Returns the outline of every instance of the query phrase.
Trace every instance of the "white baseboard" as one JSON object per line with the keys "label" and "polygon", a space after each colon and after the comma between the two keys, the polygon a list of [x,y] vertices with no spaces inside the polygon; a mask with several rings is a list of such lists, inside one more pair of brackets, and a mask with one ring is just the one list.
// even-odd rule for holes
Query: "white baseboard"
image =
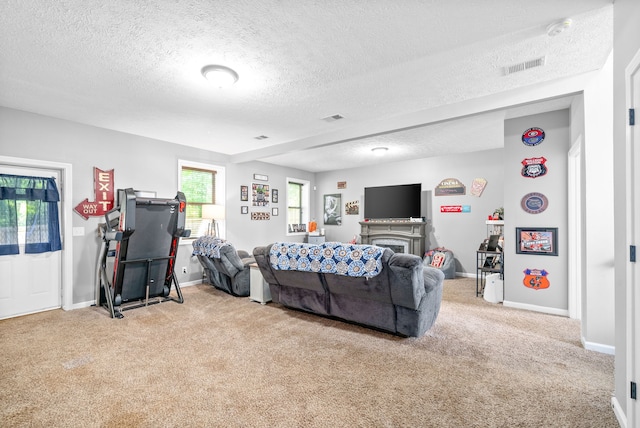
{"label": "white baseboard", "polygon": [[202,279],[197,279],[199,280],[195,280],[186,282],[181,282],[180,285],[181,288],[190,286],[195,285],[203,284],[204,283]]}
{"label": "white baseboard", "polygon": [[91,300],[93,301],[88,301],[79,303],[75,303],[71,305],[65,306],[61,308],[66,311],[84,308],[89,307],[96,304],[96,300]]}
{"label": "white baseboard", "polygon": [[581,341],[585,349],[593,351],[610,355],[615,355],[615,346],[601,344],[592,342],[588,342],[584,340],[584,337],[581,337]]}
{"label": "white baseboard", "polygon": [[545,313],[555,315],[568,317],[569,315],[568,310],[555,308],[545,307],[517,302],[507,301],[502,302],[505,307],[509,307],[528,310],[532,311]]}
{"label": "white baseboard", "polygon": [[456,277],[474,278],[476,278],[476,274],[475,273],[461,272],[456,272]]}
{"label": "white baseboard", "polygon": [[627,426],[627,420],[625,415],[620,404],[615,396],[611,398],[611,403],[613,410],[613,411],[621,428],[626,428]]}

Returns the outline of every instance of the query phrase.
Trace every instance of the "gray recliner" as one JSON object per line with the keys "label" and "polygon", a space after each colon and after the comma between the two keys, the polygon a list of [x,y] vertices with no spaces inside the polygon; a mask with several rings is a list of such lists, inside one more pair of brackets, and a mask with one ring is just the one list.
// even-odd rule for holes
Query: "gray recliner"
{"label": "gray recliner", "polygon": [[196,242],[194,242],[194,251],[193,255],[196,255],[204,269],[208,282],[215,287],[235,296],[247,297],[250,293],[250,264],[256,261],[250,254],[243,250],[236,250],[232,244],[219,239],[198,248]]}

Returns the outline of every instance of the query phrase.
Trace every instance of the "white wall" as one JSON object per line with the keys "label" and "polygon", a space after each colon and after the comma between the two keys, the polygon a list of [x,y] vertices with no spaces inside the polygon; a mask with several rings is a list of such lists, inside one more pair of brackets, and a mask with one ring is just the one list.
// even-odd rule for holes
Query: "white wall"
{"label": "white wall", "polygon": [[[568,316],[567,235],[567,154],[570,147],[570,115],[568,109],[533,115],[505,121],[505,179],[504,183],[505,209],[509,214],[505,216],[505,254],[504,293],[505,305],[520,307]],[[516,254],[515,227],[543,227],[558,228],[558,256],[522,254]],[[521,175],[523,158],[546,157],[547,175],[535,178],[526,178]],[[521,206],[522,197],[532,192],[542,193],[548,200],[548,207],[542,213],[532,214],[524,211]],[[523,284],[525,269],[545,269],[548,273],[549,287],[545,289],[535,289],[527,287]],[[521,139],[524,131],[533,127],[538,127],[544,130],[546,137],[542,143],[532,147],[525,145]]]}
{"label": "white wall", "polygon": [[582,319],[583,342],[588,349],[606,350],[603,346],[610,348],[611,353],[615,347],[614,338],[615,327],[614,304],[615,297],[614,276],[615,257],[614,252],[613,214],[614,208],[613,157],[613,58],[611,54],[602,70],[584,90],[584,166],[585,190],[584,194],[585,246],[585,267],[583,295],[583,313],[589,314]]}
{"label": "white wall", "polygon": [[[493,213],[494,209],[503,206],[503,154],[501,149],[480,152],[391,163],[377,166],[317,173],[317,189],[313,194],[316,206],[316,218],[319,222],[319,227],[326,228],[327,240],[347,241],[360,234],[359,222],[364,219],[363,204],[364,187],[389,185],[421,183],[423,191],[431,191],[433,195],[435,187],[445,178],[456,178],[466,185],[467,194],[463,196],[432,196],[432,224],[427,249],[442,246],[452,250],[456,259],[456,271],[474,276],[476,271],[476,251],[479,245],[486,236],[486,220],[488,215]],[[322,195],[341,193],[344,214],[344,204],[356,200],[360,202],[360,215],[343,215],[343,221],[341,226],[326,225],[322,224]],[[488,183],[481,197],[470,196],[471,183],[476,178],[485,178]],[[440,213],[440,205],[471,205],[471,213]],[[337,189],[338,181],[347,181],[346,189]]]}
{"label": "white wall", "polygon": [[[295,178],[309,181],[312,187],[315,183],[315,175],[309,172],[277,166],[260,162],[248,162],[250,163],[232,164],[227,164],[226,237],[237,249],[243,249],[251,253],[256,246],[261,246],[284,240],[286,232],[286,195],[287,191],[286,178]],[[279,194],[278,203],[270,203],[268,207],[253,207],[251,203],[251,183],[269,184],[269,190],[277,189]],[[251,220],[251,212],[271,212],[274,207],[278,208],[279,216],[271,216],[270,220]],[[240,201],[240,185],[249,185],[249,201]],[[268,175],[269,181],[259,181],[253,180],[253,174]],[[285,239],[294,242],[302,242],[304,236],[290,236]],[[240,214],[242,205],[248,206],[249,214]],[[313,213],[315,209],[313,200],[310,208]]]}
{"label": "white wall", "polygon": [[[114,169],[114,188],[131,188],[156,191],[158,197],[173,198],[178,190],[178,159],[225,166],[227,175],[226,197],[228,201],[226,226],[228,238],[238,247],[251,252],[254,246],[267,244],[282,238],[286,220],[284,213],[285,192],[284,177],[291,176],[313,180],[313,174],[256,162],[249,164],[228,164],[228,157],[217,153],[178,145],[166,142],[79,124],[72,122],[6,108],[0,108],[0,154],[7,156],[70,163],[73,169],[72,202],[74,207],[86,198],[92,201],[94,189],[93,166],[105,170]],[[97,235],[97,224],[104,220],[99,217],[90,217],[87,221],[75,212],[71,214],[73,228],[84,228],[84,236],[73,236],[73,305],[81,305],[95,300],[95,282],[94,275],[99,247],[101,242]],[[240,184],[250,184],[254,173],[268,174],[270,179],[269,184],[281,190],[279,206],[282,214],[269,221],[250,221],[248,215],[240,216]],[[181,283],[202,279],[202,271],[197,259],[191,256],[192,248],[188,240],[182,240],[176,260],[178,279]],[[189,267],[187,276],[180,273],[183,266]]]}

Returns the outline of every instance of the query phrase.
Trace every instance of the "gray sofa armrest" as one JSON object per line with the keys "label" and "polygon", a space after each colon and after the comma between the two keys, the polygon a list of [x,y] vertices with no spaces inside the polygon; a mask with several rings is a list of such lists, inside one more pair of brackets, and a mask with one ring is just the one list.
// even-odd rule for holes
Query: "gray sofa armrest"
{"label": "gray sofa armrest", "polygon": [[253,256],[260,270],[265,281],[270,284],[279,284],[275,277],[272,270],[270,263],[270,250],[273,244],[265,246],[255,247],[253,250]]}
{"label": "gray sofa armrest", "polygon": [[389,269],[390,291],[393,304],[416,310],[419,306],[426,292],[424,287],[423,262],[419,256],[405,253],[400,253],[391,255],[388,265]]}
{"label": "gray sofa armrest", "polygon": [[434,289],[442,286],[442,284],[445,278],[445,273],[438,269],[428,266],[424,266],[423,270],[424,288],[427,294],[431,292]]}

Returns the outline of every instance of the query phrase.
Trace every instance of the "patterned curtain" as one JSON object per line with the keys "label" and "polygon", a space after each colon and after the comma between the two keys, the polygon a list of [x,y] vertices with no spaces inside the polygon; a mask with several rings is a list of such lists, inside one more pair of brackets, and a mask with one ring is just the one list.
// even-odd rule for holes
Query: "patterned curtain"
{"label": "patterned curtain", "polygon": [[19,254],[18,233],[19,228],[18,219],[17,201],[26,201],[25,244],[25,253],[39,253],[62,250],[61,244],[58,209],[59,194],[54,178],[49,178],[0,174],[0,255]]}

